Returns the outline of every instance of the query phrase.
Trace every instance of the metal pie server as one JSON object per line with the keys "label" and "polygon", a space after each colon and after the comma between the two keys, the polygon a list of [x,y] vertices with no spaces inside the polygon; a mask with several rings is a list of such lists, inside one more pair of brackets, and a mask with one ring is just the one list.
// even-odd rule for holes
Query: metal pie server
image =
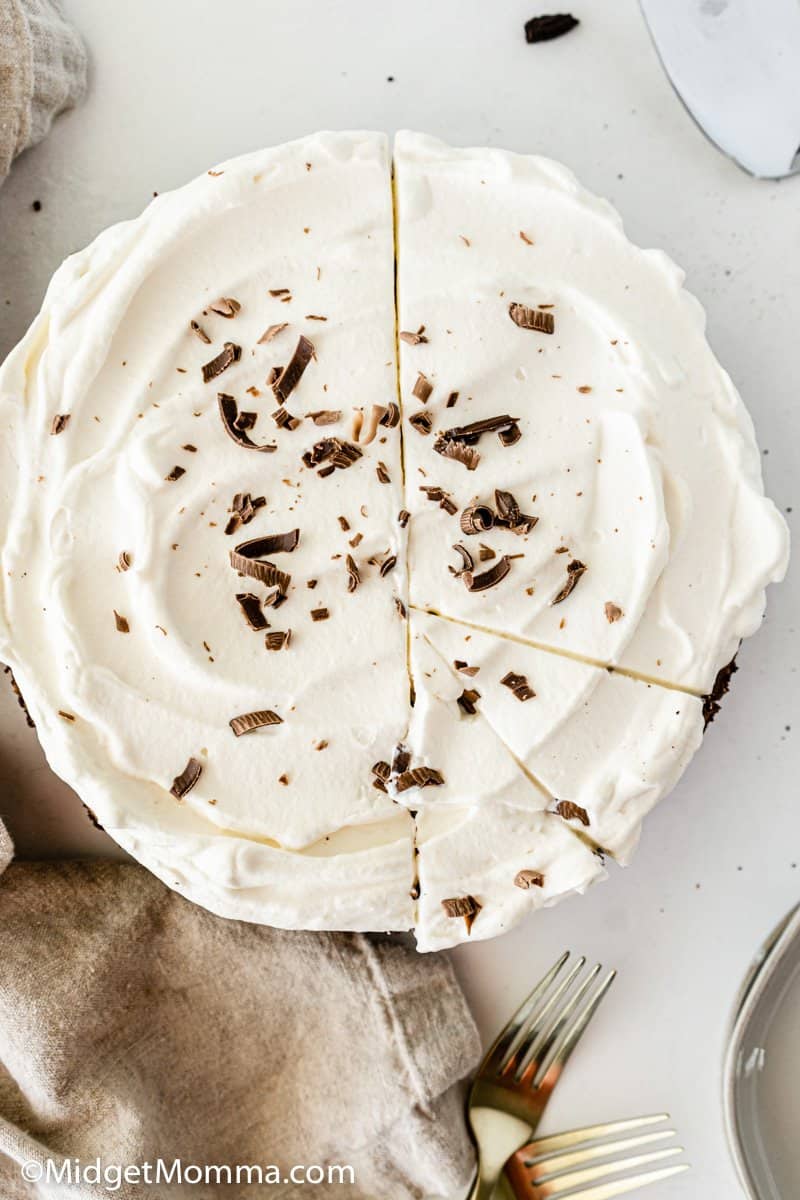
{"label": "metal pie server", "polygon": [[665,70],[685,107],[710,140],[748,172],[761,178],[778,178],[800,171],[800,0],[639,0]]}

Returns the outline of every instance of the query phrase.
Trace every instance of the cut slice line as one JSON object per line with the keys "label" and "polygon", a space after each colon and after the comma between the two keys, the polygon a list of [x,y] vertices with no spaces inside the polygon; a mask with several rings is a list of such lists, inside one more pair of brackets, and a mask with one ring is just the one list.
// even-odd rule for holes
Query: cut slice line
{"label": "cut slice line", "polygon": [[614,664],[543,643],[504,631],[445,614],[435,609],[412,604],[410,609],[447,622],[556,656],[566,658],[590,666],[627,677],[645,684],[701,699],[705,698],[706,693]]}

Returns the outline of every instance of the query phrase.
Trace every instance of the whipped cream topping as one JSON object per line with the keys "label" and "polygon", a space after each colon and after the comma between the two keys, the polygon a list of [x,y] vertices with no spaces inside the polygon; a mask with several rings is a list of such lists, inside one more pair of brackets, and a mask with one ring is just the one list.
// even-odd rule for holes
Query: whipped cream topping
{"label": "whipped cream topping", "polygon": [[395,147],[395,220],[386,140],[381,134],[322,134],[224,163],[178,191],[157,197],[139,219],[110,229],[58,270],[32,328],[0,370],[0,526],[3,530],[0,656],[12,666],[52,767],[71,784],[113,837],[168,884],[219,914],[288,927],[415,930],[424,950],[501,933],[532,909],[583,889],[604,873],[598,849],[627,862],[645,814],[679,777],[702,735],[702,693],[762,615],[764,586],[786,567],[786,527],[763,493],[750,419],[704,340],[700,308],[680,290],[680,274],[662,255],[630,246],[614,213],[553,163],[490,151],[454,151],[422,135],[400,134]]}

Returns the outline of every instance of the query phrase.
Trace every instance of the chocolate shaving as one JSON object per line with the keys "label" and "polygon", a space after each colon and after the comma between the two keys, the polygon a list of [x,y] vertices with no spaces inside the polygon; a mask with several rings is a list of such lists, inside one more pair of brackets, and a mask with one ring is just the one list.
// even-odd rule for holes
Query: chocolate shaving
{"label": "chocolate shaving", "polygon": [[472,895],[462,897],[443,899],[441,903],[447,917],[451,918],[464,917],[468,935],[482,907]]}
{"label": "chocolate shaving", "polygon": [[310,614],[313,621],[316,622],[327,620],[330,615],[327,607],[321,607],[310,611]]}
{"label": "chocolate shaving", "polygon": [[349,531],[351,527],[349,521],[341,514],[337,519],[340,526],[341,530],[345,532]]}
{"label": "chocolate shaving", "polygon": [[253,449],[262,452],[274,452],[277,448],[276,443],[258,444],[254,443],[247,433],[245,429],[239,427],[237,423],[240,417],[237,403],[233,396],[223,393],[218,393],[218,403],[220,415],[226,432],[231,439],[243,448]]}
{"label": "chocolate shaving", "polygon": [[325,477],[331,474],[336,468],[347,469],[362,456],[363,452],[356,444],[336,438],[326,438],[314,444],[311,450],[304,453],[302,457],[303,464],[310,468],[322,465],[317,474],[321,477]]}
{"label": "chocolate shaving", "polygon": [[379,571],[380,577],[385,577],[395,568],[397,561],[396,555],[390,554],[381,564]]}
{"label": "chocolate shaving", "polygon": [[314,314],[306,314],[304,319],[314,321],[325,322],[328,320],[327,316]]}
{"label": "chocolate shaving", "polygon": [[336,423],[341,419],[342,415],[341,410],[319,410],[307,414],[307,416],[316,426],[324,426]]}
{"label": "chocolate shaving", "polygon": [[286,552],[287,553],[293,552],[299,543],[300,535],[300,530],[296,529],[283,533],[266,535],[241,543],[234,548],[236,553],[249,559],[259,559],[271,554]]}
{"label": "chocolate shaving", "polygon": [[429,339],[424,334],[425,326],[422,324],[416,332],[406,331],[401,331],[398,336],[400,340],[412,346],[427,343]]}
{"label": "chocolate shaving", "polygon": [[391,772],[396,775],[401,774],[407,770],[411,761],[411,756],[406,747],[401,744],[396,747],[394,754],[391,768]]}
{"label": "chocolate shaving", "polygon": [[384,427],[391,428],[395,427],[399,424],[400,418],[400,410],[398,406],[395,402],[390,402],[387,407],[385,413],[381,418],[379,424]]}
{"label": "chocolate shaving", "polygon": [[462,543],[456,543],[452,548],[460,557],[462,561],[460,569],[449,567],[450,572],[457,578],[461,577],[466,573],[471,573],[474,569],[474,561],[471,554]]}
{"label": "chocolate shaving", "polygon": [[461,673],[471,677],[474,677],[479,672],[480,668],[476,666],[471,666],[464,660],[454,660],[453,663],[455,669]]}
{"label": "chocolate shaving", "polygon": [[[252,552],[246,553],[241,553],[242,547],[237,547],[229,552],[230,563],[233,569],[245,576],[253,578],[269,587],[277,587],[279,595],[285,596],[291,581],[291,575],[282,571],[273,563],[253,556]],[[242,544],[248,548],[254,546],[251,542]],[[276,601],[272,597],[272,605],[277,607]],[[255,539],[256,543],[263,539]],[[281,535],[287,537],[292,535]]]}
{"label": "chocolate shaving", "polygon": [[406,528],[410,519],[410,514],[408,510],[402,509],[398,514],[397,520],[401,528]]}
{"label": "chocolate shaving", "polygon": [[409,417],[409,423],[421,434],[425,436],[429,435],[432,429],[433,421],[432,414],[428,411],[423,409],[414,414]]}
{"label": "chocolate shaving", "polygon": [[209,310],[218,315],[227,319],[231,319],[235,317],[241,309],[241,305],[236,299],[227,297],[222,297],[208,305]]}
{"label": "chocolate shaving", "polygon": [[389,763],[381,760],[372,765],[372,774],[384,781],[388,781],[391,774],[391,768]]}
{"label": "chocolate shaving", "polygon": [[570,14],[546,14],[529,19],[524,25],[526,42],[530,44],[548,41],[560,37],[569,32],[579,24],[579,20]]}
{"label": "chocolate shaving", "polygon": [[574,558],[567,566],[567,581],[558,593],[551,601],[551,606],[560,603],[570,595],[587,568],[583,563]]}
{"label": "chocolate shaving", "polygon": [[503,555],[492,567],[478,574],[474,574],[470,571],[464,573],[462,577],[467,590],[471,592],[481,592],[499,583],[509,574],[511,562],[509,556]]}
{"label": "chocolate shaving", "polygon": [[348,575],[347,589],[349,593],[355,592],[361,580],[359,569],[352,555],[348,554],[346,557],[346,564]]}
{"label": "chocolate shaving", "polygon": [[403,601],[399,596],[395,596],[394,601],[397,612],[401,619],[405,620],[407,616],[406,606]]}
{"label": "chocolate shaving", "polygon": [[271,631],[266,634],[265,639],[265,645],[267,650],[271,652],[275,652],[289,647],[291,639],[291,630],[285,631]]}
{"label": "chocolate shaving", "polygon": [[121,633],[125,633],[126,634],[130,632],[130,627],[127,618],[118,613],[116,610],[113,610],[114,614],[116,630]]}
{"label": "chocolate shaving", "polygon": [[439,436],[434,444],[433,450],[443,456],[462,463],[470,471],[475,470],[480,460],[480,454],[468,445],[455,441],[448,441]]}
{"label": "chocolate shaving", "polygon": [[554,318],[551,312],[531,308],[521,303],[512,302],[509,307],[509,314],[513,322],[522,329],[540,332],[553,335],[555,326]]}
{"label": "chocolate shaving", "polygon": [[624,614],[622,609],[614,603],[609,601],[605,603],[604,608],[605,615],[608,623],[614,623],[621,619]]}
{"label": "chocolate shaving", "polygon": [[523,702],[535,697],[536,693],[529,685],[526,676],[509,671],[500,681],[502,685],[509,688],[518,700]]}
{"label": "chocolate shaving", "polygon": [[67,413],[68,414],[58,414],[53,417],[50,429],[50,434],[55,436],[63,432],[67,427],[69,423],[71,414]]}
{"label": "chocolate shaving", "polygon": [[528,890],[533,887],[543,888],[544,884],[544,875],[538,871],[525,869],[518,872],[513,881],[515,886],[523,890]]}
{"label": "chocolate shaving", "polygon": [[190,328],[201,341],[205,344],[211,344],[211,339],[196,320],[190,320]]}
{"label": "chocolate shaving", "polygon": [[250,493],[235,493],[231,506],[228,511],[232,514],[225,528],[225,534],[232,534],[242,525],[248,524],[255,516],[258,509],[266,505],[266,498],[262,496],[253,498]]}
{"label": "chocolate shaving", "polygon": [[488,531],[494,524],[494,514],[491,508],[484,504],[474,503],[467,506],[462,512],[460,518],[460,527],[465,534],[470,535]]}
{"label": "chocolate shaving", "polygon": [[480,692],[474,689],[464,689],[461,694],[457,699],[457,703],[461,710],[468,715],[475,715],[477,712],[476,702],[480,697]]}
{"label": "chocolate shaving", "polygon": [[260,710],[239,715],[229,720],[229,725],[237,737],[247,734],[259,728],[273,726],[283,723],[281,717],[271,710]]}
{"label": "chocolate shaving", "polygon": [[269,326],[258,340],[257,344],[265,344],[270,342],[288,327],[288,322],[281,322]]}
{"label": "chocolate shaving", "polygon": [[377,433],[380,422],[387,412],[387,408],[381,405],[373,404],[368,418],[366,422],[363,426],[357,439],[361,445],[368,445],[373,441]]}
{"label": "chocolate shaving", "polygon": [[478,557],[481,562],[493,560],[496,556],[496,552],[489,546],[483,543],[480,543]]}
{"label": "chocolate shaving", "polygon": [[165,477],[165,481],[176,481],[182,477],[186,472],[185,468],[181,467],[180,465],[175,465]]}
{"label": "chocolate shaving", "polygon": [[268,628],[268,623],[261,609],[261,602],[258,596],[252,593],[238,593],[236,597],[249,628],[256,631],[260,631]]}
{"label": "chocolate shaving", "polygon": [[[453,427],[444,431],[441,436],[443,440],[461,442],[467,445],[475,445],[483,434],[494,432],[501,434],[515,428],[519,419],[506,414],[502,414],[495,417],[486,418],[461,426]],[[518,440],[519,432],[518,427],[513,441]]]}
{"label": "chocolate shaving", "polygon": [[398,776],[395,782],[396,792],[402,793],[412,788],[423,788],[431,786],[443,786],[445,777],[437,769],[427,766],[421,766],[408,770],[403,770]]}
{"label": "chocolate shaving", "polygon": [[233,423],[236,430],[242,431],[246,431],[253,428],[257,421],[257,412],[243,410],[238,413]]}
{"label": "chocolate shaving", "polygon": [[282,288],[269,289],[269,295],[273,297],[278,297],[285,296],[290,294],[290,289],[285,287],[280,287]]}
{"label": "chocolate shaving", "polygon": [[585,809],[570,801],[558,801],[555,807],[556,813],[566,820],[578,819],[583,826],[589,826],[590,822],[588,814]]}
{"label": "chocolate shaving", "polygon": [[282,402],[285,401],[298,384],[304,372],[315,353],[313,344],[308,338],[301,334],[293,354],[289,362],[275,381],[271,385],[276,398]]}
{"label": "chocolate shaving", "polygon": [[123,572],[129,570],[132,564],[132,555],[127,551],[121,551],[118,558],[118,569]]}
{"label": "chocolate shaving", "polygon": [[455,406],[459,397],[459,391],[452,391],[448,396],[445,407],[449,409]]}
{"label": "chocolate shaving", "polygon": [[498,431],[498,436],[502,445],[507,448],[519,441],[522,435],[519,427],[516,423],[512,423],[508,428]]}
{"label": "chocolate shaving", "polygon": [[203,769],[200,761],[194,757],[190,757],[183,771],[175,777],[169,790],[174,797],[181,799],[191,791],[200,778]]}
{"label": "chocolate shaving", "polygon": [[271,414],[274,421],[279,428],[285,428],[291,431],[299,427],[302,423],[301,419],[292,415],[288,410],[281,406]]}
{"label": "chocolate shaving", "polygon": [[433,386],[428,379],[422,372],[418,372],[418,375],[411,393],[424,404],[429,398],[433,390]]}
{"label": "chocolate shaving", "polygon": [[497,513],[496,518],[496,524],[506,527],[516,534],[529,534],[538,522],[538,517],[522,513],[517,502],[511,493],[497,488],[494,494]]}
{"label": "chocolate shaving", "polygon": [[232,364],[239,361],[241,357],[241,347],[231,342],[225,342],[222,351],[214,358],[202,366],[202,373],[203,381],[207,383],[222,374]]}
{"label": "chocolate shaving", "polygon": [[375,471],[379,482],[383,484],[389,484],[391,480],[387,467],[382,461],[379,461]]}
{"label": "chocolate shaving", "polygon": [[738,669],[736,662],[736,655],[730,662],[721,668],[717,675],[711,692],[703,698],[702,710],[704,719],[704,731],[720,711],[722,698],[728,693],[733,675]]}

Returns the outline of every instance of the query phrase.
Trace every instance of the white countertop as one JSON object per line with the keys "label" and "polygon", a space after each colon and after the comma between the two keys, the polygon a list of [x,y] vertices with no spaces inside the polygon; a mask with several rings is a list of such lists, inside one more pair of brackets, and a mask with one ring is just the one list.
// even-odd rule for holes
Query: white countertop
{"label": "white countertop", "polygon": [[[335,4],[310,0],[111,4],[104,0],[68,0],[66,7],[85,35],[92,55],[91,92],[85,105],[58,121],[49,140],[20,159],[0,194],[0,356],[23,333],[57,264],[108,224],[137,214],[152,193],[178,185],[221,158],[322,128],[423,129],[458,144],[493,145],[560,158],[618,207],[635,242],[663,247],[688,271],[688,284],[708,309],[710,340],[740,388],[755,420],[771,496],[789,514],[798,484],[800,432],[800,177],[779,183],[753,181],[721,156],[693,126],[662,73],[634,0],[571,4],[582,26],[559,42],[526,46],[523,21],[544,7],[531,0],[406,0],[402,5],[356,0]],[[766,626],[743,648],[731,695],[681,785],[649,819],[635,863],[584,897],[537,916],[501,940],[460,948],[453,957],[484,1035],[492,1034],[552,960],[566,947],[618,968],[620,976],[557,1091],[542,1130],[669,1109],[695,1168],[653,1192],[667,1200],[726,1200],[739,1193],[724,1141],[720,1099],[720,1063],[731,1003],[753,950],[800,893],[798,638],[794,625],[800,594],[796,568],[785,585],[772,590]],[[115,852],[107,837],[92,828],[75,795],[51,775],[7,688],[0,688],[0,808],[24,857]]]}

